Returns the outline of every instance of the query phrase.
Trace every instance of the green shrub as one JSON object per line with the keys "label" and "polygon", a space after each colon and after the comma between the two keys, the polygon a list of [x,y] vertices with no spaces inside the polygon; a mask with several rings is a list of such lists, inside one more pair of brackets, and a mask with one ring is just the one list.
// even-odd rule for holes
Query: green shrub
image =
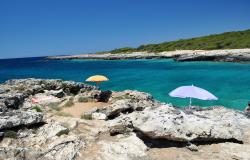
{"label": "green shrub", "polygon": [[59,103],[50,103],[48,106],[52,109],[58,111],[62,110],[61,109],[59,106]]}
{"label": "green shrub", "polygon": [[34,106],[30,109],[35,110],[37,111],[35,112],[42,112],[42,110],[39,106],[35,105],[37,106]]}
{"label": "green shrub", "polygon": [[90,100],[86,97],[79,97],[78,100],[78,102],[88,102]]}
{"label": "green shrub", "polygon": [[81,116],[81,119],[92,120],[92,116],[88,114],[89,115],[85,114]]}
{"label": "green shrub", "polygon": [[69,131],[69,129],[64,129],[66,130],[63,130],[57,133],[56,135],[58,136],[65,135],[63,134],[68,135]]}
{"label": "green shrub", "polygon": [[9,131],[4,132],[4,137],[7,138],[11,138],[16,139],[17,137],[17,132],[11,130],[7,130]]}
{"label": "green shrub", "polygon": [[69,99],[64,105],[64,107],[70,107],[74,105],[73,97],[69,98]]}
{"label": "green shrub", "polygon": [[15,89],[19,91],[24,91],[25,89],[26,88],[22,85],[18,86],[16,86]]}
{"label": "green shrub", "polygon": [[115,100],[130,99],[132,98],[129,94],[125,94],[120,96],[114,97]]}
{"label": "green shrub", "polygon": [[136,48],[132,48],[128,47],[115,49],[110,51],[110,53],[114,54],[121,53],[130,53],[136,51],[141,51],[160,52],[164,51],[185,50],[202,50],[223,49],[232,49],[245,48],[249,48],[250,44],[250,29],[244,31],[228,32],[199,37],[187,39],[182,39],[174,41],[165,42],[157,44],[152,44],[142,45]]}
{"label": "green shrub", "polygon": [[68,117],[72,117],[72,115],[68,113],[62,112],[57,112],[56,115],[61,116]]}

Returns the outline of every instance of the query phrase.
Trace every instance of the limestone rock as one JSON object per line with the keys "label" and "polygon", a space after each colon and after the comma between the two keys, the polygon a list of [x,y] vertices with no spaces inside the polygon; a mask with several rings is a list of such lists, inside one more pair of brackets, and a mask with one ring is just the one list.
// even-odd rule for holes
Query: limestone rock
{"label": "limestone rock", "polygon": [[234,139],[239,141],[243,141],[243,132],[239,125],[239,121],[243,121],[247,119],[242,114],[226,109],[221,109],[209,111],[200,111],[193,114],[186,114],[181,111],[180,114],[175,114],[174,108],[169,107],[166,106],[153,109],[149,109],[133,115],[134,117],[133,124],[136,130],[140,131],[149,137],[154,138],[163,138],[171,140],[182,141],[189,141],[196,140],[200,141],[204,140],[207,141],[219,139]]}
{"label": "limestone rock", "polygon": [[142,92],[127,90],[126,91],[115,93],[111,100],[112,104],[106,107],[102,110],[99,112],[105,113],[108,118],[112,118],[111,119],[120,115],[120,113],[127,113],[131,112],[135,110],[142,110],[147,107],[151,107],[157,104],[159,104],[158,103],[154,101],[152,96],[149,94]]}
{"label": "limestone rock", "polygon": [[58,90],[53,90],[47,91],[46,89],[45,93],[46,95],[50,95],[54,96],[58,98],[60,98],[64,97],[65,94],[62,89]]}
{"label": "limestone rock", "polygon": [[33,111],[15,111],[15,110],[13,111],[4,113],[0,113],[0,129],[8,129],[10,128],[19,126],[24,125],[28,126],[33,124],[37,124],[38,123],[43,122],[43,115],[44,114]]}
{"label": "limestone rock", "polygon": [[96,112],[91,115],[92,117],[92,119],[99,120],[106,120],[107,118],[108,117],[104,114],[102,113],[98,113]]}
{"label": "limestone rock", "polygon": [[44,151],[43,155],[38,159],[40,160],[46,159],[53,160],[74,160],[77,155],[79,151],[83,146],[84,148],[85,143],[77,137],[75,136],[69,136],[65,137],[61,137],[52,142],[53,143],[48,144],[46,151]]}
{"label": "limestone rock", "polygon": [[[220,109],[201,111],[196,111],[192,114],[187,114],[181,110],[176,109],[167,105],[163,105],[159,107],[148,108],[142,111],[132,113],[126,116],[119,117],[111,123],[110,128],[110,132],[118,131],[123,133],[126,128],[131,128],[131,125],[134,130],[141,132],[144,135],[153,139],[162,138],[169,140],[180,141],[214,141],[223,139],[224,140],[229,140],[233,139],[239,141],[243,141],[244,137],[244,132],[242,128],[246,128],[250,121],[242,113],[228,109],[220,108]],[[117,126],[118,126],[123,129],[116,130]]]}
{"label": "limestone rock", "polygon": [[127,137],[123,137],[119,138],[117,142],[103,141],[99,142],[102,146],[100,158],[103,160],[131,160],[138,159],[141,157],[147,156],[146,155],[147,146],[134,134],[131,134],[131,135]]}

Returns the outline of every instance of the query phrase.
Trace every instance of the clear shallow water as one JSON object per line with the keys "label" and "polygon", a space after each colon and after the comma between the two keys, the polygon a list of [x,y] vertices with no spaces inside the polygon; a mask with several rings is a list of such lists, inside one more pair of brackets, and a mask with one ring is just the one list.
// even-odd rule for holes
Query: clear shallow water
{"label": "clear shallow water", "polygon": [[101,84],[101,89],[109,89],[118,91],[128,89],[143,91],[151,93],[158,100],[175,104],[181,106],[188,105],[188,99],[173,98],[168,96],[169,92],[179,86],[193,84],[208,90],[218,97],[219,101],[211,101],[193,100],[194,105],[208,106],[213,105],[223,105],[229,108],[231,108],[243,110],[250,99],[250,64],[228,63],[206,62],[191,62],[179,63],[172,60],[125,60],[119,61],[85,60],[73,60],[51,61],[44,60],[41,58],[26,58],[22,59],[16,59],[0,60],[0,82],[15,78],[27,78],[31,77],[38,78],[54,78],[66,80],[72,80],[81,82],[91,75],[100,74],[107,75],[110,79],[110,81]]}

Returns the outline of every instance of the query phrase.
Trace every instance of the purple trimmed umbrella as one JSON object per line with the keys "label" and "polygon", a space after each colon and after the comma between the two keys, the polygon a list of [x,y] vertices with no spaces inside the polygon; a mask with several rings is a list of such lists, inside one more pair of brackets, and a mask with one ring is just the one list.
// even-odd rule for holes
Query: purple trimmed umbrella
{"label": "purple trimmed umbrella", "polygon": [[190,98],[190,102],[189,106],[191,106],[192,102],[192,98],[194,98],[204,100],[218,100],[218,98],[206,90],[203,89],[192,85],[193,86],[182,86],[177,88],[169,93],[169,95],[173,97],[184,98]]}

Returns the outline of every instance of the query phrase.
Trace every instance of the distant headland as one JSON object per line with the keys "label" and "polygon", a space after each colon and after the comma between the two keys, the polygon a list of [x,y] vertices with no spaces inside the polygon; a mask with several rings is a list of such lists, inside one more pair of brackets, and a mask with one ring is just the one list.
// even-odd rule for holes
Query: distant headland
{"label": "distant headland", "polygon": [[45,57],[48,59],[58,60],[65,59],[93,59],[110,60],[133,59],[151,59],[172,58],[177,61],[215,61],[238,62],[250,62],[250,28],[249,30],[233,32],[226,32],[221,34],[217,34],[206,36],[194,38],[160,43],[161,44],[154,44],[142,45],[136,48],[126,47],[103,52],[99,52],[92,54],[66,55],[68,56],[55,56]]}

